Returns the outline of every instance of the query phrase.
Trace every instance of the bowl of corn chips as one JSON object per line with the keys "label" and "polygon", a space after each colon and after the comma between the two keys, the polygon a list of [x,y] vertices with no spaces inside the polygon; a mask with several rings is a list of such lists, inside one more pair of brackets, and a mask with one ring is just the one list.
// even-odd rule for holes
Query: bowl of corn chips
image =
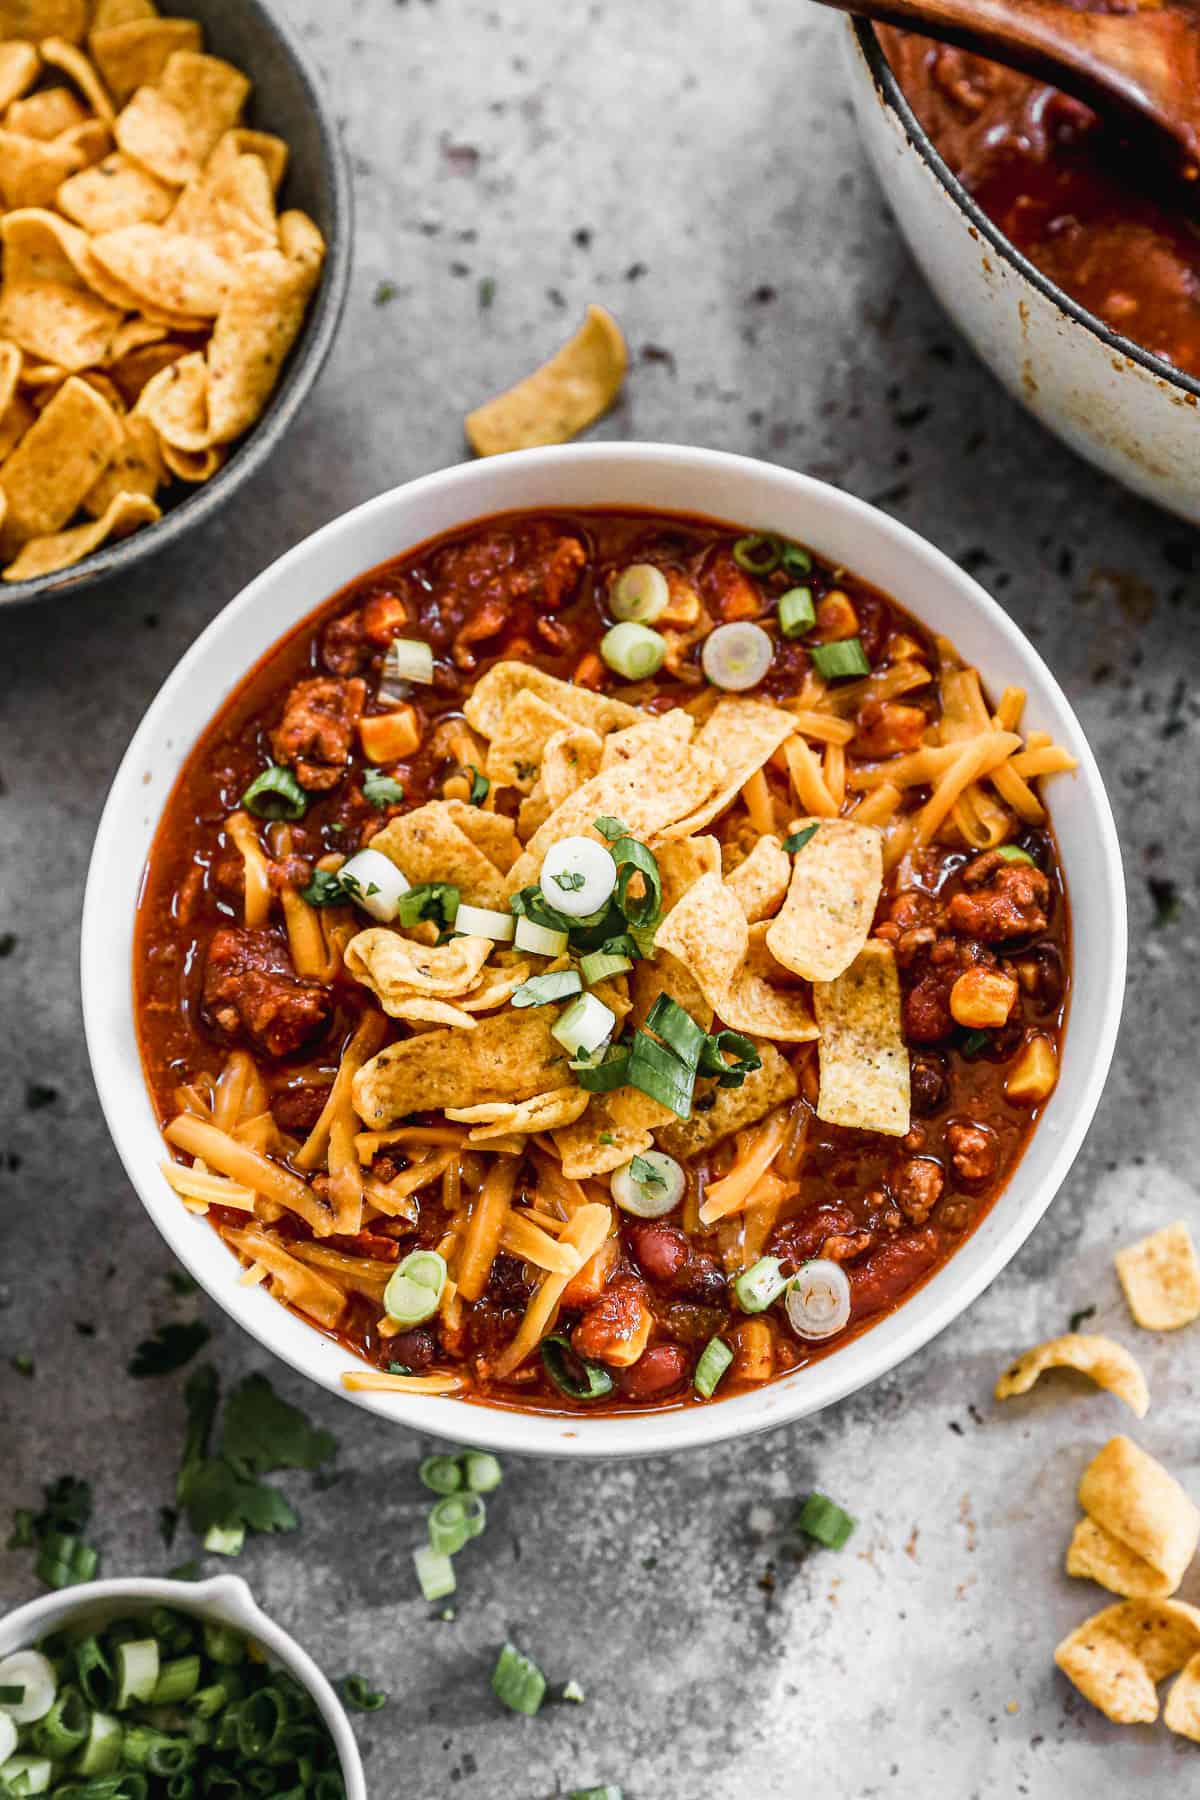
{"label": "bowl of corn chips", "polygon": [[347,287],[352,223],[350,189],[332,113],[290,31],[258,0],[189,0],[187,13],[162,13],[153,0],[0,0],[0,603],[32,600],[124,572],[208,517],[267,459],[304,403],[332,344]]}

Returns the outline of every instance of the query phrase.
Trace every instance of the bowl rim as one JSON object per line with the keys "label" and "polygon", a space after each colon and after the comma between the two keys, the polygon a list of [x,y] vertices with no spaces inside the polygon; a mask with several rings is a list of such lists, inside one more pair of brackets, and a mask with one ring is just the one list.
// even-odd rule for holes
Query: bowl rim
{"label": "bowl rim", "polygon": [[295,71],[317,130],[321,159],[330,190],[330,214],[325,259],[320,281],[282,377],[264,412],[236,445],[226,464],[208,481],[193,485],[154,524],[103,545],[66,569],[12,583],[0,583],[0,609],[35,604],[40,600],[67,595],[130,570],[137,564],[161,552],[211,517],[260,469],[280,445],[312,391],[333,346],[348,296],[354,233],[354,207],[347,152],[341,140],[333,104],[294,25],[264,0],[239,0],[276,41]]}
{"label": "bowl rim", "polygon": [[[1010,1262],[1060,1189],[1097,1110],[1116,1043],[1123,1001],[1127,946],[1125,886],[1116,826],[1098,768],[1077,716],[1035,647],[978,582],[920,534],[863,500],[803,473],[725,451],[626,442],[552,447],[508,454],[496,481],[486,461],[460,464],[394,487],[334,519],[286,552],[245,587],[204,629],[152,699],[117,771],[99,824],[86,883],[81,932],[82,1009],[91,1069],[109,1131],[131,1184],[165,1241],[211,1297],[274,1356],[339,1396],[384,1418],[450,1441],[470,1441],[502,1452],[596,1459],[657,1454],[754,1435],[822,1410],[899,1364],[956,1318]],[[667,465],[686,468],[689,484],[750,482],[765,502],[788,493],[826,511],[831,536],[840,525],[874,536],[877,552],[912,558],[956,589],[1066,720],[1098,858],[1096,914],[1106,920],[1102,996],[1074,1111],[1047,1134],[1047,1167],[971,1268],[961,1261],[958,1280],[938,1286],[938,1276],[841,1352],[821,1363],[819,1389],[783,1378],[748,1396],[734,1396],[714,1406],[588,1418],[466,1404],[451,1398],[344,1390],[339,1378],[349,1352],[323,1361],[332,1340],[279,1305],[234,1281],[216,1284],[194,1255],[196,1220],[176,1203],[136,1145],[141,1128],[130,1110],[148,1104],[139,1063],[133,1099],[121,1034],[132,1027],[132,970],[112,961],[112,909],[123,907],[131,860],[121,833],[141,794],[158,735],[189,688],[215,686],[204,720],[213,716],[230,684],[213,679],[219,642],[241,617],[261,617],[267,601],[309,557],[352,545],[393,508],[437,497],[456,517],[431,533],[434,537],[508,509],[492,493],[553,477],[557,468],[587,469],[616,463],[633,496],[636,477]],[[314,610],[290,601],[282,614],[272,616],[268,648]],[[742,1416],[759,1392],[774,1396],[759,1417]],[[1021,1167],[973,1237],[987,1231]],[[509,505],[554,511],[554,500],[524,500]],[[197,734],[175,756],[171,785]],[[286,1319],[300,1327],[293,1344],[277,1321]],[[168,799],[165,793],[153,802],[155,826]]]}
{"label": "bowl rim", "polygon": [[1024,255],[981,208],[961,181],[951,170],[917,116],[885,54],[873,22],[865,17],[848,17],[846,24],[862,56],[881,102],[896,115],[910,144],[980,236],[986,239],[999,256],[1064,313],[1095,336],[1109,350],[1135,362],[1162,381],[1200,399],[1200,377],[1191,375],[1119,332],[1083,306]]}
{"label": "bowl rim", "polygon": [[[329,1728],[347,1784],[347,1800],[367,1800],[366,1782],[357,1741],[341,1698],[311,1654],[297,1640],[260,1607],[244,1577],[222,1571],[195,1583],[166,1577],[125,1577],[100,1579],[39,1596],[0,1615],[0,1635],[14,1634],[24,1640],[12,1648],[30,1648],[55,1620],[65,1628],[77,1614],[123,1604],[168,1605],[200,1617],[220,1617],[263,1644],[304,1687],[317,1704]],[[0,1656],[12,1653],[0,1647]]]}

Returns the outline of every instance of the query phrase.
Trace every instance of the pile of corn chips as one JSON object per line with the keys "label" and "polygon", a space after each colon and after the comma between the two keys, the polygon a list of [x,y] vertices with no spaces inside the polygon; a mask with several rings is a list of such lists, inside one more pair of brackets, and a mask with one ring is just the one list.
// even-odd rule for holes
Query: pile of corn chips
{"label": "pile of corn chips", "polygon": [[5,581],[15,582],[68,568],[103,544],[160,518],[157,492],[172,481],[200,483],[220,470],[234,443],[261,416],[319,279],[326,246],[306,214],[275,209],[288,152],[282,139],[241,125],[252,83],[238,68],[204,52],[201,27],[191,19],[160,17],[148,0],[0,0],[0,561]]}

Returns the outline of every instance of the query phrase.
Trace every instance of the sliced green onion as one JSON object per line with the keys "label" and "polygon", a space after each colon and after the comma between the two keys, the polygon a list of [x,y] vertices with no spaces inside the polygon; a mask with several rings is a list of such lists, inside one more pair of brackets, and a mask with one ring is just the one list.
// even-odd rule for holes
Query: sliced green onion
{"label": "sliced green onion", "polygon": [[666,654],[666,640],[649,626],[631,621],[624,621],[613,626],[604,634],[599,647],[601,657],[607,666],[626,680],[639,681],[654,675],[662,665]]}
{"label": "sliced green onion", "polygon": [[718,1336],[713,1336],[706,1344],[697,1362],[693,1377],[694,1389],[704,1398],[710,1398],[733,1360],[733,1350]]}
{"label": "sliced green onion", "polygon": [[997,847],[997,853],[1006,861],[1012,863],[1021,863],[1036,866],[1035,860],[1029,853],[1019,846],[1014,844],[1008,844]]}
{"label": "sliced green onion", "polygon": [[610,1784],[602,1786],[572,1791],[567,1800],[624,1800],[623,1789]]}
{"label": "sliced green onion", "polygon": [[453,929],[459,933],[483,937],[496,942],[510,942],[514,936],[516,922],[512,913],[460,903],[453,921]]}
{"label": "sliced green onion", "polygon": [[559,1001],[580,993],[582,989],[580,973],[572,968],[531,977],[519,986],[511,995],[511,1004],[518,1008],[543,1005]]}
{"label": "sliced green onion", "polygon": [[767,1256],[759,1259],[749,1268],[741,1272],[733,1283],[734,1295],[741,1310],[749,1315],[764,1312],[785,1291],[789,1279],[783,1275],[780,1261],[777,1257]]}
{"label": "sliced green onion", "polygon": [[39,1754],[60,1761],[73,1754],[87,1740],[89,1724],[89,1709],[79,1689],[72,1684],[60,1689],[50,1710],[34,1728],[32,1735],[32,1747]]}
{"label": "sliced green onion", "polygon": [[0,1712],[0,1765],[5,1764],[17,1750],[19,1739],[17,1728],[9,1714]]}
{"label": "sliced green onion", "polygon": [[871,666],[859,638],[855,636],[827,644],[814,645],[811,650],[812,661],[818,673],[826,680],[846,677],[855,677],[869,674]]}
{"label": "sliced green onion", "polygon": [[[235,1667],[245,1660],[246,1647],[244,1641],[235,1630],[215,1621],[205,1621],[203,1627],[203,1641],[205,1654],[214,1662]],[[221,1679],[226,1679],[223,1670]]]}
{"label": "sliced green onion", "polygon": [[670,589],[665,575],[657,566],[645,562],[628,565],[617,577],[611,586],[609,604],[613,617],[619,621],[632,621],[647,624],[652,623],[670,604]]}
{"label": "sliced green onion", "polygon": [[[706,1036],[698,1067],[698,1073],[715,1076],[720,1087],[727,1088],[741,1087],[747,1075],[763,1067],[761,1057],[752,1039],[739,1032],[727,1028]],[[727,1055],[733,1058],[732,1062],[726,1060]]]}
{"label": "sliced green onion", "polygon": [[470,788],[468,798],[468,803],[473,806],[481,806],[486,799],[490,791],[491,783],[489,779],[481,773],[475,765],[468,763],[467,768],[471,776]]}
{"label": "sliced green onion", "polygon": [[625,1081],[666,1106],[684,1120],[690,1116],[695,1069],[681,1061],[673,1051],[658,1043],[642,1029],[634,1034]]}
{"label": "sliced green onion", "polygon": [[256,777],[242,795],[239,804],[255,815],[263,819],[296,821],[303,817],[307,809],[308,795],[290,769],[272,763]]}
{"label": "sliced green onion", "polygon": [[610,844],[619,838],[631,836],[630,829],[619,820],[609,815],[603,815],[593,821],[594,827]]}
{"label": "sliced green onion", "polygon": [[810,573],[813,566],[813,559],[809,551],[800,545],[793,542],[784,542],[781,547],[780,559],[782,568],[790,575],[801,575]]}
{"label": "sliced green onion", "polygon": [[571,1056],[576,1057],[581,1053],[592,1054],[610,1037],[616,1022],[615,1013],[591,992],[580,995],[560,1016],[551,1029],[551,1035]]}
{"label": "sliced green onion", "polygon": [[435,1551],[429,1544],[422,1544],[413,1551],[413,1561],[423,1597],[429,1603],[446,1597],[456,1590],[456,1579],[451,1558],[443,1552]]}
{"label": "sliced green onion", "polygon": [[498,1699],[511,1710],[530,1716],[536,1715],[542,1704],[546,1689],[546,1681],[540,1667],[507,1641],[501,1648],[491,1679],[492,1690]]}
{"label": "sliced green onion", "polygon": [[758,685],[767,673],[773,657],[773,641],[760,626],[745,620],[717,626],[705,640],[701,655],[701,664],[705,676],[712,685],[727,691],[746,691]]}
{"label": "sliced green onion", "polygon": [[575,923],[575,919],[558,910],[548,902],[542,888],[537,885],[530,885],[511,896],[509,900],[510,909],[516,916],[529,918],[532,922],[551,930],[568,931]]}
{"label": "sliced green onion", "polygon": [[0,1686],[0,1709],[10,1704],[18,1705],[24,1700],[25,1690],[24,1685],[13,1685],[9,1686]]}
{"label": "sliced green onion", "polygon": [[592,838],[577,835],[567,837],[550,846],[543,861],[541,883],[543,894],[551,897],[551,906],[572,921],[589,917],[605,905],[617,885],[617,866],[609,849]]}
{"label": "sliced green onion", "polygon": [[586,1699],[586,1695],[580,1684],[573,1679],[569,1679],[563,1686],[559,1698],[563,1701],[582,1705]]}
{"label": "sliced green onion", "polygon": [[341,1685],[342,1694],[347,1706],[356,1711],[371,1712],[381,1709],[387,1702],[387,1692],[372,1689],[369,1683],[362,1675],[350,1674],[343,1678]]}
{"label": "sliced green onion", "polygon": [[444,1496],[431,1507],[428,1519],[429,1542],[434,1551],[451,1556],[457,1554],[468,1540],[481,1534],[486,1522],[486,1505],[481,1495],[463,1492]]}
{"label": "sliced green onion", "polygon": [[651,1150],[634,1158],[611,1173],[610,1184],[613,1199],[622,1210],[636,1217],[650,1219],[662,1217],[676,1208],[682,1199],[686,1186],[686,1178],[682,1167],[675,1159],[663,1152]]}
{"label": "sliced green onion", "polygon": [[151,1699],[153,1705],[173,1705],[187,1700],[198,1688],[201,1669],[201,1662],[198,1655],[191,1654],[161,1664],[159,1675]]}
{"label": "sliced green onion", "polygon": [[553,1334],[541,1340],[540,1352],[544,1370],[554,1386],[570,1398],[585,1401],[602,1399],[613,1391],[613,1380],[608,1370],[601,1364],[585,1360],[575,1352],[565,1336]]}
{"label": "sliced green onion", "polygon": [[502,1484],[503,1472],[499,1461],[492,1453],[470,1450],[463,1453],[460,1459],[466,1487],[470,1492],[484,1494],[494,1491]]}
{"label": "sliced green onion", "polygon": [[348,859],[338,872],[339,881],[344,891],[372,917],[382,923],[391,923],[396,919],[402,897],[410,891],[410,884],[396,865],[381,852],[368,847]]}
{"label": "sliced green onion", "polygon": [[816,612],[811,588],[807,586],[797,586],[786,591],[778,600],[777,613],[780,630],[787,639],[799,637],[812,628],[816,622]]}
{"label": "sliced green onion", "polygon": [[80,1774],[90,1776],[103,1776],[113,1773],[121,1763],[124,1728],[120,1720],[102,1711],[96,1711],[91,1715],[87,1740],[81,1749],[77,1769]]}
{"label": "sliced green onion", "polygon": [[116,1685],[111,1664],[99,1640],[93,1633],[76,1642],[73,1648],[73,1658],[78,1685],[90,1706],[102,1709],[112,1705],[115,1699]]}
{"label": "sliced green onion", "polygon": [[236,1556],[241,1554],[245,1544],[245,1527],[241,1523],[231,1526],[212,1525],[205,1533],[202,1545],[207,1552],[227,1556]]}
{"label": "sliced green onion", "polygon": [[48,1758],[21,1753],[8,1759],[0,1769],[0,1792],[12,1796],[17,1800],[47,1792],[54,1773],[53,1765]]}
{"label": "sliced green onion", "polygon": [[337,871],[317,868],[314,872],[308,884],[300,890],[301,896],[309,905],[319,907],[345,904],[348,897],[342,886]]}
{"label": "sliced green onion", "polygon": [[415,1250],[405,1257],[390,1278],[384,1291],[383,1302],[388,1316],[406,1328],[421,1324],[436,1313],[447,1281],[447,1266],[443,1257],[434,1250]]}
{"label": "sliced green onion", "polygon": [[605,1047],[587,1056],[573,1059],[569,1065],[579,1085],[589,1092],[609,1092],[626,1084],[630,1052],[625,1048]]}
{"label": "sliced green onion", "polygon": [[418,1476],[423,1485],[438,1495],[450,1495],[464,1485],[464,1478],[459,1459],[448,1455],[435,1455],[424,1459],[418,1467]]}
{"label": "sliced green onion", "polygon": [[39,1579],[52,1588],[58,1589],[90,1581],[95,1574],[99,1563],[99,1554],[94,1548],[75,1536],[50,1530],[42,1536],[34,1571]]}
{"label": "sliced green onion", "polygon": [[364,774],[362,788],[364,798],[373,806],[379,810],[384,810],[390,805],[397,804],[403,801],[405,789],[401,783],[380,769],[370,768]]}
{"label": "sliced green onion", "polygon": [[797,1528],[827,1548],[842,1549],[855,1529],[856,1520],[835,1503],[818,1492],[813,1492],[806,1498],[796,1521]]}
{"label": "sliced green onion", "polygon": [[[632,837],[622,837],[611,845],[611,855],[617,870],[615,893],[617,906],[633,928],[649,928],[656,925],[661,916],[662,900],[662,882],[656,859],[646,846]],[[629,892],[635,874],[641,877],[643,892],[637,896]]]}
{"label": "sliced green onion", "polygon": [[735,564],[744,571],[759,577],[769,575],[779,566],[782,559],[783,547],[778,537],[769,533],[755,533],[746,535],[736,540],[732,548],[732,554]]}
{"label": "sliced green onion", "polygon": [[580,957],[579,971],[585,983],[591,987],[601,981],[627,972],[633,968],[633,959],[622,953],[610,953],[605,948]]}
{"label": "sliced green onion", "polygon": [[136,1769],[144,1769],[148,1774],[159,1777],[172,1775],[187,1767],[195,1755],[195,1748],[189,1739],[170,1735],[143,1724],[134,1724],[127,1727],[124,1734],[123,1753],[124,1760]]}
{"label": "sliced green onion", "polygon": [[960,1054],[968,1058],[972,1058],[988,1047],[991,1041],[988,1031],[973,1029],[965,1033],[959,1045]]}
{"label": "sliced green onion", "polygon": [[395,922],[406,928],[411,928],[426,919],[449,927],[460,907],[460,890],[455,884],[436,882],[410,887],[400,896]]}
{"label": "sliced green onion", "polygon": [[849,1281],[841,1265],[830,1259],[820,1258],[806,1262],[788,1284],[785,1308],[789,1323],[795,1335],[807,1341],[823,1340],[842,1330],[849,1321],[851,1309],[851,1290]]}
{"label": "sliced green onion", "polygon": [[788,854],[795,854],[802,850],[811,840],[819,829],[819,823],[812,823],[784,839],[782,847]]}
{"label": "sliced green onion", "polygon": [[684,1064],[693,1069],[698,1066],[706,1039],[704,1031],[674,999],[664,992],[657,996],[646,1018],[646,1028],[658,1034]]}
{"label": "sliced green onion", "polygon": [[18,1726],[33,1723],[49,1713],[55,1699],[58,1683],[54,1666],[46,1655],[37,1650],[22,1650],[9,1655],[0,1662],[0,1684],[7,1688],[20,1688],[22,1697],[16,1701],[4,1701],[4,1710]]}
{"label": "sliced green onion", "polygon": [[434,658],[431,646],[423,641],[399,638],[391,640],[382,665],[382,676],[385,681],[431,684],[434,679]]}
{"label": "sliced green onion", "polygon": [[532,919],[524,916],[516,919],[514,945],[516,949],[550,957],[558,957],[568,948],[568,931],[542,926]]}
{"label": "sliced green onion", "polygon": [[116,1651],[117,1692],[116,1706],[120,1711],[134,1701],[149,1702],[158,1679],[160,1659],[157,1640],[151,1638],[126,1641],[118,1645]]}

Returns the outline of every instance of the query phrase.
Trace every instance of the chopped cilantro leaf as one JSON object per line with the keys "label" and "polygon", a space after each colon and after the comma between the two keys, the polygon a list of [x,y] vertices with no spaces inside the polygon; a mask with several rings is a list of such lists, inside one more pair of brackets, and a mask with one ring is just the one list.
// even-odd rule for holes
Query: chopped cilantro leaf
{"label": "chopped cilantro leaf", "polygon": [[578,891],[584,887],[586,878],[581,871],[564,871],[560,873],[554,873],[551,878],[558,887],[564,891]]}
{"label": "chopped cilantro leaf", "polygon": [[613,1132],[609,1131],[603,1131],[598,1134],[598,1144],[606,1146],[611,1146],[615,1144],[615,1137]]}
{"label": "chopped cilantro leaf", "polygon": [[209,1327],[201,1320],[185,1323],[169,1323],[163,1326],[150,1338],[138,1344],[128,1366],[128,1374],[138,1378],[155,1377],[169,1374],[186,1365],[208,1341],[211,1335]]}
{"label": "chopped cilantro leaf", "polygon": [[372,768],[366,772],[363,779],[362,790],[367,801],[379,810],[383,810],[390,805],[403,801],[405,789],[401,783],[381,770]]}
{"label": "chopped cilantro leaf", "polygon": [[372,1712],[378,1710],[386,1704],[388,1697],[386,1692],[372,1689],[366,1678],[358,1674],[349,1674],[344,1676],[340,1684],[342,1696],[347,1706],[353,1711]]}
{"label": "chopped cilantro leaf", "polygon": [[460,889],[456,885],[448,883],[430,883],[413,887],[401,896],[396,920],[401,926],[410,928],[423,920],[433,920],[448,926],[456,915],[460,900]]}
{"label": "chopped cilantro leaf", "polygon": [[330,870],[315,869],[310,881],[301,891],[301,896],[308,904],[318,907],[342,904],[346,901],[347,895],[337,872]]}
{"label": "chopped cilantro leaf", "polygon": [[468,798],[471,805],[476,806],[482,805],[490,792],[491,782],[473,765],[467,765],[471,778],[471,784]]}
{"label": "chopped cilantro leaf", "polygon": [[666,1179],[662,1173],[642,1155],[635,1155],[630,1162],[630,1176],[639,1187],[666,1187]]}
{"label": "chopped cilantro leaf", "polygon": [[278,1396],[265,1377],[253,1374],[240,1383],[226,1402],[222,1446],[225,1457],[241,1474],[250,1475],[288,1468],[314,1470],[336,1454],[336,1443],[329,1431],[313,1429],[300,1411]]}
{"label": "chopped cilantro leaf", "polygon": [[1081,1326],[1095,1315],[1097,1309],[1094,1304],[1071,1313],[1069,1324],[1069,1332],[1073,1334],[1078,1332]]}
{"label": "chopped cilantro leaf", "polygon": [[167,1279],[174,1293],[182,1297],[187,1296],[199,1291],[199,1285],[192,1276],[183,1270],[175,1269],[168,1272]]}
{"label": "chopped cilantro leaf", "polygon": [[789,836],[783,841],[783,848],[785,852],[792,854],[802,850],[809,842],[820,828],[816,823],[807,826],[800,831]]}

